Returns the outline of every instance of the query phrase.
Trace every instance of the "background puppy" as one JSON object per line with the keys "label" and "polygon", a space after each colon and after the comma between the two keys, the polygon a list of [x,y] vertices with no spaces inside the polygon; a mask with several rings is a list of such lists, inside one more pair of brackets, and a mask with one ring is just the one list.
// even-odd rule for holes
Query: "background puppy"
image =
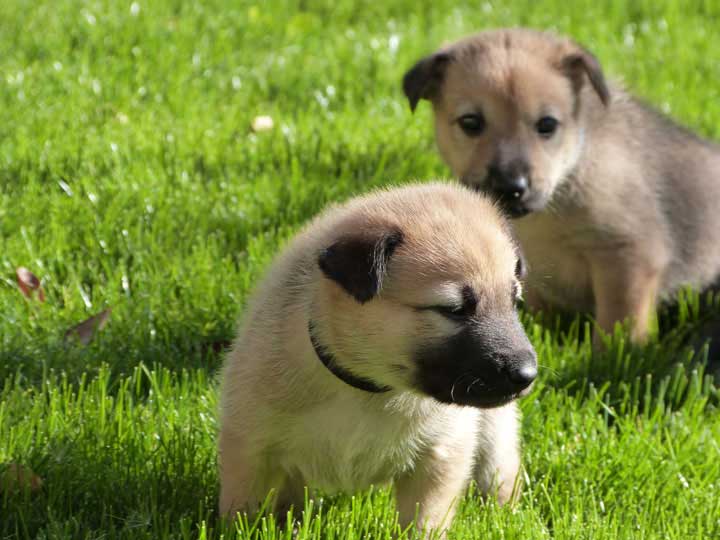
{"label": "background puppy", "polygon": [[633,339],[644,340],[656,299],[667,297],[686,284],[704,288],[720,273],[720,224],[717,217],[720,204],[720,153],[717,147],[698,137],[632,97],[617,85],[607,85],[596,57],[568,39],[527,29],[487,31],[455,43],[418,62],[404,77],[403,87],[413,109],[421,98],[433,101],[436,137],[442,156],[463,183],[494,195],[511,216],[530,267],[528,301],[536,308],[547,302],[569,310],[594,311],[598,325],[608,332],[616,322],[631,318]]}
{"label": "background puppy", "polygon": [[325,212],[295,238],[273,266],[252,299],[222,375],[220,441],[221,512],[253,511],[274,487],[281,513],[291,504],[303,506],[303,486],[349,492],[393,481],[402,524],[411,523],[419,503],[418,525],[439,528],[472,477],[485,493],[498,489],[501,502],[510,497],[518,470],[518,413],[513,400],[529,387],[536,375],[536,357],[520,323],[514,306],[520,292],[518,254],[499,212],[484,197],[458,186],[430,184],[379,191]]}

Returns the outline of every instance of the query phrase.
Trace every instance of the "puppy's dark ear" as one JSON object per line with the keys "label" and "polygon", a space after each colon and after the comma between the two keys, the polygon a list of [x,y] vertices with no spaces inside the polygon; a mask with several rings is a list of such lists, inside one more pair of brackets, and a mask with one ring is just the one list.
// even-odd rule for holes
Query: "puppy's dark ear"
{"label": "puppy's dark ear", "polygon": [[336,282],[360,303],[365,303],[377,295],[382,286],[382,282],[386,272],[386,266],[393,252],[403,242],[403,233],[398,229],[391,229],[378,232],[370,231],[346,235],[327,248],[322,250],[318,258],[318,265],[326,277]]}
{"label": "puppy's dark ear", "polygon": [[409,102],[411,111],[414,111],[420,99],[433,99],[439,91],[442,83],[447,65],[451,61],[451,56],[447,53],[436,53],[420,60],[409,70],[405,74],[403,78],[403,90]]}
{"label": "puppy's dark ear", "polygon": [[580,49],[564,57],[561,62],[561,69],[571,80],[574,90],[578,94],[583,85],[586,77],[590,82],[603,104],[607,106],[610,99],[610,94],[599,62],[593,54],[584,49]]}

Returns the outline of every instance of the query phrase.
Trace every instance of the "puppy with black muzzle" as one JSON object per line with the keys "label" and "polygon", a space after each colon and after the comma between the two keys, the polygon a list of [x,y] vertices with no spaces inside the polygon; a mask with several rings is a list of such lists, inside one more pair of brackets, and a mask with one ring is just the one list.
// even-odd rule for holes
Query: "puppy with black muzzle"
{"label": "puppy with black muzzle", "polygon": [[720,149],[676,124],[630,95],[618,85],[606,83],[600,64],[592,54],[569,39],[528,29],[506,29],[483,32],[448,46],[423,59],[405,74],[403,87],[413,110],[421,98],[433,102],[436,138],[442,156],[463,183],[495,196],[510,216],[529,265],[527,301],[534,307],[555,306],[574,311],[594,312],[597,325],[606,332],[612,330],[616,322],[630,320],[635,341],[644,341],[656,302],[670,297],[682,286],[706,287],[720,275],[720,225],[717,211],[720,206]]}
{"label": "puppy with black muzzle", "polygon": [[291,505],[302,507],[305,486],[330,492],[353,492],[373,485],[394,484],[401,524],[411,523],[417,513],[417,526],[436,529],[449,525],[454,505],[472,479],[485,494],[497,493],[501,503],[511,499],[519,469],[518,413],[514,400],[527,392],[537,373],[536,356],[519,321],[515,304],[520,295],[522,263],[501,213],[483,196],[461,187],[438,183],[380,190],[324,212],[287,246],[253,296],[222,374],[219,450],[221,491],[219,508],[223,514],[255,510],[273,488],[277,510],[282,513]]}

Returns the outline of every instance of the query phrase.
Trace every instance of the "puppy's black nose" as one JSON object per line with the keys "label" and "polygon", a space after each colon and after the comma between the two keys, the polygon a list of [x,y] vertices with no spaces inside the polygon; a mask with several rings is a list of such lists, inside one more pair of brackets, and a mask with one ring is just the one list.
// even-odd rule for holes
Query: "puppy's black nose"
{"label": "puppy's black nose", "polygon": [[524,160],[516,159],[504,164],[491,164],[488,169],[488,177],[490,188],[501,200],[509,202],[519,202],[523,199],[529,188],[529,182],[530,172],[529,167]]}
{"label": "puppy's black nose", "polygon": [[516,387],[518,391],[525,389],[534,381],[537,375],[537,365],[536,356],[533,351],[528,351],[517,353],[509,363],[506,369],[506,375],[511,384]]}
{"label": "puppy's black nose", "polygon": [[522,200],[529,187],[527,177],[523,175],[519,175],[521,176],[503,177],[500,180],[494,179],[492,183],[493,190],[501,199],[508,200]]}

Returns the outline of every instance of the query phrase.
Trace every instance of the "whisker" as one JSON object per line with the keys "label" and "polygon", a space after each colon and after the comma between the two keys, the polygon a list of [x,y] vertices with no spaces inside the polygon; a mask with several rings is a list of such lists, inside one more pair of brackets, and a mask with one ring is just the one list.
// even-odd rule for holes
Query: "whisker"
{"label": "whisker", "polygon": [[480,383],[482,387],[483,386],[486,386],[485,385],[480,377],[474,379],[467,388],[466,391],[466,393],[470,393],[472,388],[475,384]]}
{"label": "whisker", "polygon": [[538,369],[538,370],[542,369],[547,371],[548,372],[553,375],[559,375],[559,371],[549,366],[538,363],[537,365]]}
{"label": "whisker", "polygon": [[455,386],[465,377],[471,374],[467,373],[464,373],[459,376],[453,383],[451,387],[450,395],[452,403],[453,402],[455,402],[454,391],[455,393]]}

